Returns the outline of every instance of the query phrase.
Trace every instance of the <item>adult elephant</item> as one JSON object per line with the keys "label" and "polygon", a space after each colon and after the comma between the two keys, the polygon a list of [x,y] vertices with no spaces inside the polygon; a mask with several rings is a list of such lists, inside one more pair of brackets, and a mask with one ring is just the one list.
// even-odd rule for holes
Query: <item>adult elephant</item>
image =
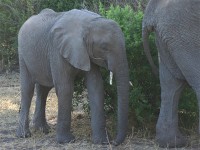
{"label": "adult elephant", "polygon": [[57,138],[58,143],[70,142],[75,139],[70,131],[71,121],[71,110],[75,76],[81,72],[85,74],[91,109],[91,115],[92,137],[94,143],[107,143],[107,136],[105,128],[105,117],[103,105],[104,105],[104,91],[102,78],[99,67],[104,67],[113,72],[116,80],[118,97],[118,119],[117,136],[113,143],[117,145],[123,142],[126,136],[128,120],[128,105],[129,79],[128,66],[123,33],[117,23],[111,20],[106,19],[95,13],[85,10],[77,10],[75,9],[70,11],[57,13],[50,9],[45,9],[40,14],[33,16],[26,21],[20,29],[18,38],[19,50],[20,77],[21,81],[21,108],[19,122],[19,126],[17,130],[17,137],[30,137],[29,122],[29,118],[28,120],[30,106],[35,84],[37,89],[37,97],[36,110],[34,120],[36,128],[42,128],[43,132],[48,132],[48,126],[45,117],[45,107],[47,95],[49,91],[53,86],[55,88],[58,99]]}
{"label": "adult elephant", "polygon": [[[155,33],[159,59],[159,74],[161,89],[161,105],[160,112],[158,120],[156,127],[156,139],[160,146],[178,147],[187,144],[186,139],[180,132],[178,128],[178,103],[180,95],[187,82],[191,86],[196,93],[200,108],[200,8],[200,0],[150,0],[145,11],[143,22],[143,38],[144,50],[147,57],[154,73],[157,74],[157,70],[156,66],[153,61],[151,56],[149,47],[148,38],[149,32],[154,31]],[[199,127],[199,133],[200,131],[200,125]]]}

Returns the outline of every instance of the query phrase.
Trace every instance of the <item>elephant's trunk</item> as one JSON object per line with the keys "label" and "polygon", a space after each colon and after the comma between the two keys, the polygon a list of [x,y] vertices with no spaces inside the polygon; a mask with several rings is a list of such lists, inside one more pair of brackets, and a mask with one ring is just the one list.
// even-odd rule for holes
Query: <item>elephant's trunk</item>
{"label": "elephant's trunk", "polygon": [[123,142],[125,138],[127,133],[128,123],[128,114],[129,96],[129,80],[128,65],[127,60],[123,60],[127,62],[120,63],[122,64],[119,66],[118,67],[114,73],[114,74],[116,81],[117,86],[118,104],[118,123],[117,132],[117,136],[114,142],[113,143],[114,145],[118,145],[122,143]]}

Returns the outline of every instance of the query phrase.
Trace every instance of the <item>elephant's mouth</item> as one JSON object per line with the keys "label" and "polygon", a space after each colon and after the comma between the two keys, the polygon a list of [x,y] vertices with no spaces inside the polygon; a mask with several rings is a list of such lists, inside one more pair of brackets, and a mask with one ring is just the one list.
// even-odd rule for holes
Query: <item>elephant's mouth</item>
{"label": "elephant's mouth", "polygon": [[92,62],[93,62],[98,65],[107,69],[108,69],[108,65],[107,61],[101,58],[99,58],[91,57]]}

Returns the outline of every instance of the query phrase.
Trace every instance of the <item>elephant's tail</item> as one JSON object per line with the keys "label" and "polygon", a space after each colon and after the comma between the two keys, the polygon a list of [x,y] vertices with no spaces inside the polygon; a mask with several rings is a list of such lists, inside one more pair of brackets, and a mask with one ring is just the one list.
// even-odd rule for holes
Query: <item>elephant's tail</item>
{"label": "elephant's tail", "polygon": [[143,26],[142,30],[142,34],[143,44],[145,54],[151,66],[152,70],[152,71],[157,78],[159,73],[158,71],[158,68],[155,64],[152,58],[149,44],[149,33],[152,29],[153,28],[149,29],[147,26]]}

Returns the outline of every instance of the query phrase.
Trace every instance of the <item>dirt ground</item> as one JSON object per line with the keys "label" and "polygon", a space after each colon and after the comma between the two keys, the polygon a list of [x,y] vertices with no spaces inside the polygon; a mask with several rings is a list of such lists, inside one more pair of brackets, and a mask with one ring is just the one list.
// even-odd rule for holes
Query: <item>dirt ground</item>
{"label": "dirt ground", "polygon": [[[28,138],[18,138],[15,136],[15,132],[18,122],[18,117],[20,98],[19,73],[14,72],[12,73],[8,73],[0,74],[0,150],[8,149],[19,150],[31,149],[60,150],[91,150],[103,149],[126,150],[165,150],[168,148],[159,148],[156,144],[153,138],[149,138],[141,137],[141,134],[135,133],[129,134],[125,142],[121,145],[116,147],[109,145],[96,145],[92,144],[91,139],[91,135],[90,120],[88,115],[87,115],[79,108],[72,112],[72,131],[76,137],[76,141],[74,143],[64,144],[60,144],[56,143],[55,136],[56,121],[57,111],[57,99],[54,90],[51,91],[48,97],[47,104],[46,114],[48,122],[51,128],[51,132],[46,135],[42,133],[38,132],[34,132],[31,126],[31,121],[30,124],[30,128],[32,132],[32,137]],[[194,137],[192,141],[190,146],[183,148],[174,148],[178,150],[200,149],[199,141],[197,137]],[[34,109],[34,98],[31,106],[30,115],[30,120],[32,120]]]}

